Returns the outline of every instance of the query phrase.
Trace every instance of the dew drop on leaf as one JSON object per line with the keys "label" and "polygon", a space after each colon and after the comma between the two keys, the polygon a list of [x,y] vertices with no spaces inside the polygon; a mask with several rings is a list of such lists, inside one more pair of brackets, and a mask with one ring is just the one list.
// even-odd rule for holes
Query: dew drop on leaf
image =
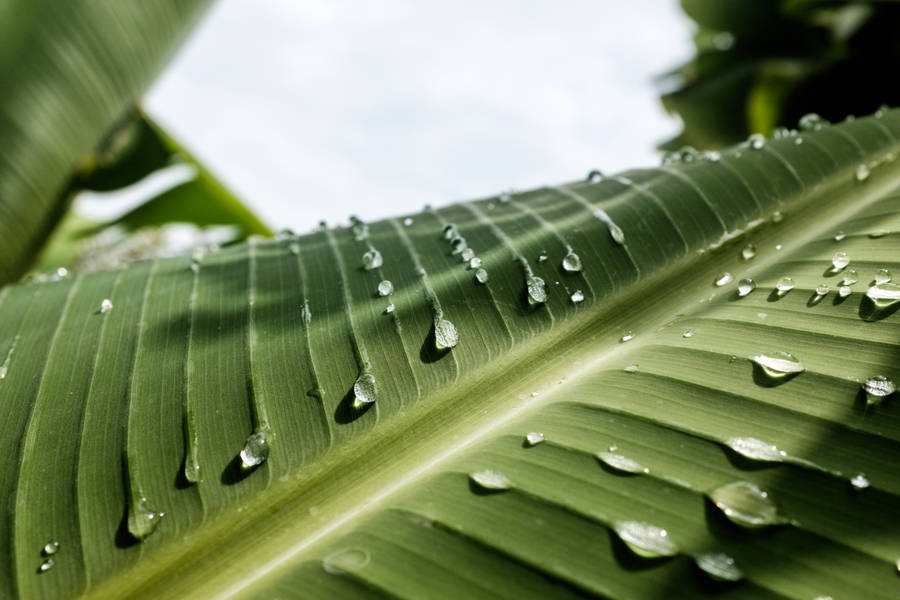
{"label": "dew drop on leaf", "polygon": [[475,252],[472,248],[468,247],[462,251],[460,255],[463,262],[467,262],[472,260],[475,256]]}
{"label": "dew drop on leaf", "polygon": [[754,483],[746,481],[738,481],[721,486],[710,492],[710,499],[729,520],[740,526],[753,529],[784,523],[785,519],[779,514],[778,509],[767,493]]}
{"label": "dew drop on leaf", "polygon": [[678,547],[668,534],[666,530],[645,522],[631,521],[619,521],[613,524],[614,531],[630,550],[638,556],[645,558],[656,558],[672,556],[678,553]]}
{"label": "dew drop on leaf", "polygon": [[808,113],[799,118],[798,127],[801,131],[814,131],[819,130],[828,125],[830,123],[816,113]]}
{"label": "dew drop on leaf", "polygon": [[625,334],[623,334],[620,339],[620,342],[627,342],[631,340],[635,337],[632,331],[628,330]]}
{"label": "dew drop on leaf", "polygon": [[750,135],[747,141],[749,146],[753,149],[758,150],[762,149],[765,145],[766,141],[764,135],[757,133],[755,133]]}
{"label": "dew drop on leaf", "polygon": [[726,554],[722,553],[711,552],[697,555],[694,560],[698,568],[714,580],[725,582],[733,582],[740,581],[743,577],[743,571],[737,566],[734,558]]}
{"label": "dew drop on leaf", "polygon": [[790,277],[785,276],[780,279],[776,283],[776,287],[777,291],[781,294],[785,294],[791,290],[795,287],[794,280]]}
{"label": "dew drop on leaf", "polygon": [[608,452],[598,452],[595,457],[601,462],[612,469],[619,472],[633,474],[647,474],[649,470],[638,462],[621,454],[610,451]]}
{"label": "dew drop on leaf", "polygon": [[368,565],[370,561],[370,553],[364,549],[358,548],[343,548],[329,555],[323,559],[322,565],[324,570],[328,573],[337,575],[362,569]]}
{"label": "dew drop on leaf", "polygon": [[445,239],[449,241],[458,236],[458,231],[457,224],[449,223],[443,227],[443,235]]}
{"label": "dew drop on leaf", "polygon": [[861,491],[867,488],[871,485],[869,480],[864,473],[859,473],[850,478],[850,483],[854,491]]}
{"label": "dew drop on leaf", "polygon": [[528,302],[532,306],[545,303],[548,299],[548,294],[546,289],[546,285],[543,279],[532,275],[527,277],[526,281]]}
{"label": "dew drop on leaf", "polygon": [[458,344],[459,338],[457,330],[453,323],[445,319],[440,319],[434,323],[435,345],[437,350],[444,350],[453,348]]}
{"label": "dew drop on leaf", "polygon": [[842,283],[844,285],[852,285],[858,282],[858,274],[856,270],[851,268],[843,272]]}
{"label": "dew drop on leaf", "polygon": [[363,254],[362,259],[363,266],[365,270],[373,270],[382,266],[383,260],[381,253],[376,249],[372,248]]}
{"label": "dew drop on leaf", "polygon": [[750,459],[771,462],[783,462],[787,457],[787,453],[779,449],[773,445],[753,437],[733,437],[726,440],[726,445],[734,451],[739,454]]}
{"label": "dew drop on leaf", "polygon": [[835,253],[832,258],[832,264],[835,270],[839,270],[843,269],[849,265],[850,261],[850,256],[845,252],[841,251]]}
{"label": "dew drop on leaf", "polygon": [[717,277],[715,281],[715,286],[720,287],[727,285],[733,281],[733,276],[728,272],[724,272]]}
{"label": "dew drop on leaf", "polygon": [[249,469],[258,466],[267,460],[269,453],[269,446],[267,433],[263,430],[259,430],[250,435],[246,440],[244,446],[240,452],[241,466],[245,469]]}
{"label": "dew drop on leaf", "polygon": [[891,282],[892,278],[891,272],[885,268],[881,268],[876,274],[874,279],[876,284],[883,284]]}
{"label": "dew drop on leaf", "polygon": [[382,280],[377,287],[377,292],[379,296],[384,297],[389,295],[393,293],[394,289],[392,282],[388,280]]}
{"label": "dew drop on leaf", "polygon": [[743,297],[748,295],[756,288],[756,284],[754,280],[750,278],[743,278],[738,282],[738,286],[737,291],[739,297]]}
{"label": "dew drop on leaf", "polygon": [[870,172],[868,166],[864,164],[860,164],[857,168],[855,173],[855,177],[857,181],[862,182],[869,178]]}
{"label": "dew drop on leaf", "polygon": [[695,335],[694,334],[693,330],[689,329],[686,330],[682,332],[682,337],[685,338],[691,338]]}
{"label": "dew drop on leaf", "polygon": [[482,263],[482,259],[476,256],[472,257],[469,261],[468,268],[471,269],[477,269],[481,267]]}
{"label": "dew drop on leaf", "polygon": [[817,296],[821,297],[827,295],[830,289],[826,283],[821,283],[815,288],[815,292]]}
{"label": "dew drop on leaf", "polygon": [[568,252],[563,259],[562,264],[563,269],[568,272],[580,272],[582,269],[582,262],[580,258],[576,253],[572,252]]}
{"label": "dew drop on leaf", "polygon": [[47,572],[55,566],[55,560],[52,558],[46,558],[40,565],[38,569],[40,573]]}
{"label": "dew drop on leaf", "polygon": [[475,274],[475,279],[478,283],[485,284],[488,280],[489,276],[487,271],[483,268],[479,268]]}
{"label": "dew drop on leaf", "polygon": [[395,304],[391,303],[384,309],[384,313],[387,314],[394,312],[395,308]]}
{"label": "dew drop on leaf", "polygon": [[635,364],[625,366],[624,371],[628,373],[635,373],[639,371],[639,365]]}
{"label": "dew drop on leaf", "polygon": [[100,313],[108,313],[113,307],[113,306],[112,302],[108,299],[103,299],[100,306]]}
{"label": "dew drop on leaf", "polygon": [[585,297],[581,290],[576,290],[571,294],[570,298],[573,303],[580,303],[584,301]]}
{"label": "dew drop on leaf", "polygon": [[796,374],[802,373],[806,369],[796,357],[789,353],[780,351],[774,351],[752,357],[753,362],[760,366],[766,375],[771,378],[777,379]]}
{"label": "dew drop on leaf", "polygon": [[149,507],[146,498],[138,498],[133,504],[128,516],[127,523],[129,533],[137,539],[142,540],[148,536],[154,531],[164,514]]}
{"label": "dew drop on leaf", "polygon": [[779,223],[784,220],[784,215],[779,211],[775,211],[772,215],[771,219],[773,223]]}
{"label": "dew drop on leaf", "polygon": [[870,299],[876,306],[883,309],[888,307],[900,301],[900,284],[888,283],[879,283],[869,288],[866,292],[866,297]]}
{"label": "dew drop on leaf", "polygon": [[357,379],[353,386],[354,398],[353,406],[357,409],[365,405],[373,404],[377,398],[376,381],[374,376],[369,372],[363,372]]}
{"label": "dew drop on leaf", "polygon": [[465,238],[460,236],[456,236],[451,240],[452,254],[456,255],[461,253],[468,248],[467,243]]}
{"label": "dew drop on leaf", "polygon": [[548,258],[548,254],[545,252],[547,251],[542,251],[537,258],[538,262],[544,262],[549,259]]}
{"label": "dew drop on leaf", "polygon": [[862,384],[862,388],[866,394],[867,404],[879,404],[887,397],[896,392],[896,385],[891,379],[883,375],[872,375]]}
{"label": "dew drop on leaf", "polygon": [[541,432],[533,431],[526,434],[525,439],[528,446],[534,446],[541,443],[545,440],[545,435]]}
{"label": "dew drop on leaf", "polygon": [[60,543],[56,540],[50,540],[42,547],[41,553],[45,556],[50,556],[57,553],[60,548]]}
{"label": "dew drop on leaf", "polygon": [[847,285],[841,285],[838,290],[838,294],[841,298],[845,298],[849,296],[852,292],[851,288]]}
{"label": "dew drop on leaf", "polygon": [[844,231],[839,231],[835,234],[834,239],[836,241],[841,241],[845,239],[846,235]]}
{"label": "dew drop on leaf", "polygon": [[757,250],[754,244],[748,244],[741,250],[741,257],[745,260],[750,260],[756,256]]}
{"label": "dew drop on leaf", "polygon": [[407,227],[412,226],[414,222],[414,221],[411,217],[407,217],[403,219],[403,225]]}
{"label": "dew drop on leaf", "polygon": [[296,242],[293,242],[289,244],[289,251],[294,255],[299,255],[300,251],[300,244]]}
{"label": "dew drop on leaf", "polygon": [[476,485],[482,489],[492,491],[501,491],[510,489],[513,485],[510,479],[504,474],[500,472],[492,470],[481,470],[469,474],[469,479]]}

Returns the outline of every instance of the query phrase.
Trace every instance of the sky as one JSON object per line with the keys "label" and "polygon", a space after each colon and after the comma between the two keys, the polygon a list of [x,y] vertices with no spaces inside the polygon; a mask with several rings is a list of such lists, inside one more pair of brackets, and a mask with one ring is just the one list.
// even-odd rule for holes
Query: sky
{"label": "sky", "polygon": [[679,131],[679,121],[663,112],[652,79],[692,56],[690,26],[675,0],[584,1],[478,0],[370,0],[219,0],[145,98],[146,108],[273,228],[307,229],[320,221],[345,222],[350,213],[371,220],[420,210],[424,204],[442,204],[583,178],[591,168],[611,172],[658,163],[654,145]]}

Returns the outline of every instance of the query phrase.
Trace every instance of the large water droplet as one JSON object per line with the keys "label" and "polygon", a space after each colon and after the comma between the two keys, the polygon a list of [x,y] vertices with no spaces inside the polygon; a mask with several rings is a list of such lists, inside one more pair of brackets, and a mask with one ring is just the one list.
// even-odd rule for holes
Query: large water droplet
{"label": "large water droplet", "polygon": [[545,282],[542,278],[533,275],[527,277],[526,283],[528,300],[529,304],[533,306],[544,303],[548,300],[548,295]]}
{"label": "large water droplet", "polygon": [[881,268],[876,274],[874,279],[876,284],[883,284],[891,282],[892,278],[891,272],[885,268]]}
{"label": "large water droplet", "polygon": [[475,274],[475,279],[478,283],[485,284],[488,280],[489,276],[487,271],[483,268],[479,268]]}
{"label": "large water droplet", "polygon": [[896,385],[891,379],[883,375],[872,375],[861,385],[866,395],[868,405],[879,404],[888,396],[896,392]]}
{"label": "large water droplet", "polygon": [[890,283],[880,283],[869,288],[866,292],[866,297],[870,299],[877,307],[883,309],[893,305],[900,300],[900,284]]}
{"label": "large water droplet", "polygon": [[710,493],[709,497],[730,521],[745,528],[759,528],[784,523],[785,519],[779,515],[777,507],[766,492],[753,483],[746,481],[739,481],[720,486]]}
{"label": "large water droplet", "polygon": [[751,358],[755,363],[761,367],[767,376],[777,379],[801,373],[806,369],[796,357],[789,353],[780,351],[757,355]]}
{"label": "large water droplet", "polygon": [[457,330],[453,323],[445,319],[436,320],[434,327],[435,333],[435,345],[438,350],[444,350],[452,348],[458,344],[459,338]]}
{"label": "large water droplet", "polygon": [[373,270],[382,266],[383,260],[381,253],[376,249],[372,248],[363,254],[362,260],[363,266],[365,270]]}
{"label": "large water droplet", "polygon": [[389,295],[393,293],[394,287],[391,281],[387,280],[382,280],[377,287],[377,292],[379,296],[384,297]]}
{"label": "large water droplet", "polygon": [[668,534],[666,530],[644,522],[632,521],[619,521],[613,524],[614,531],[630,550],[640,557],[649,558],[656,558],[672,556],[678,553],[678,547]]}
{"label": "large water droplet", "polygon": [[756,256],[757,250],[754,244],[748,244],[742,249],[741,253],[742,259],[747,260],[751,260]]}
{"label": "large water droplet", "polygon": [[855,173],[855,177],[857,181],[862,182],[869,178],[870,172],[868,166],[864,164],[860,164],[857,168]]}
{"label": "large water droplet", "polygon": [[55,560],[52,558],[46,558],[40,565],[38,569],[40,573],[47,572],[55,566]]}
{"label": "large water droplet", "polygon": [[733,276],[728,272],[724,272],[716,278],[715,282],[715,286],[721,287],[730,283],[733,281]]}
{"label": "large water droplet", "polygon": [[545,435],[541,432],[533,431],[526,434],[525,440],[528,446],[534,446],[541,443],[545,440]]}
{"label": "large water droplet", "polygon": [[704,553],[696,556],[694,560],[697,567],[716,581],[729,582],[733,582],[740,581],[743,577],[743,571],[737,566],[733,557],[723,553]]}
{"label": "large water droplet", "polygon": [[565,271],[570,272],[580,272],[583,268],[581,259],[578,255],[573,252],[567,253],[562,262],[562,266]]}
{"label": "large water droplet", "polygon": [[56,540],[49,540],[43,547],[41,553],[45,556],[49,556],[55,554],[59,551],[60,547],[60,543]]}
{"label": "large water droplet", "polygon": [[743,297],[748,295],[756,288],[757,284],[753,279],[749,278],[744,278],[739,281],[737,291],[739,297]]}
{"label": "large water droplet", "polygon": [[585,297],[581,290],[576,290],[571,294],[570,298],[573,303],[580,303],[584,301]]}
{"label": "large water droplet", "polygon": [[871,485],[870,481],[864,473],[858,473],[850,479],[850,483],[854,491],[861,491],[867,488]]}
{"label": "large water droplet", "polygon": [[472,482],[482,489],[492,491],[500,491],[510,489],[513,485],[510,479],[504,474],[500,472],[492,470],[481,470],[469,474],[469,477]]}
{"label": "large water droplet", "polygon": [[329,555],[323,559],[322,565],[324,570],[328,573],[338,575],[349,572],[357,571],[367,566],[370,561],[370,553],[364,549],[358,548],[343,548]]}
{"label": "large water droplet", "polygon": [[598,452],[596,455],[597,459],[615,471],[632,474],[644,474],[650,471],[638,462],[621,454],[613,452]]}
{"label": "large water droplet", "polygon": [[363,372],[357,379],[353,386],[354,396],[354,408],[357,408],[374,403],[377,398],[376,379],[370,372]]}
{"label": "large water droplet", "polygon": [[840,270],[844,268],[849,265],[850,261],[849,255],[845,252],[840,251],[834,254],[832,258],[832,264],[835,270]]}
{"label": "large water droplet", "polygon": [[128,515],[127,524],[129,532],[138,540],[142,540],[148,536],[154,531],[164,514],[148,507],[146,498],[139,498],[134,503],[131,510]]}
{"label": "large water droplet", "polygon": [[269,453],[268,434],[263,430],[259,430],[248,436],[240,453],[240,458],[242,462],[242,468],[249,469],[258,466],[267,460]]}
{"label": "large water droplet", "polygon": [[780,279],[776,282],[776,288],[780,295],[787,293],[795,287],[794,280],[790,277],[785,276]]}

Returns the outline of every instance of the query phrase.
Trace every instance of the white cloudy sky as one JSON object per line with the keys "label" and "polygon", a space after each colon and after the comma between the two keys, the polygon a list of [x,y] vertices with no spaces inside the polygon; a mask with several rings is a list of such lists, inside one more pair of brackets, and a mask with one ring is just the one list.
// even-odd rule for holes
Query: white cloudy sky
{"label": "white cloudy sky", "polygon": [[419,210],[424,203],[438,204],[579,178],[592,168],[613,171],[657,162],[653,144],[676,132],[679,123],[663,114],[651,78],[691,56],[690,29],[675,0],[489,0],[371,0],[220,0],[148,95],[146,107],[273,227],[308,228],[320,220],[343,221],[351,212],[370,219]]}

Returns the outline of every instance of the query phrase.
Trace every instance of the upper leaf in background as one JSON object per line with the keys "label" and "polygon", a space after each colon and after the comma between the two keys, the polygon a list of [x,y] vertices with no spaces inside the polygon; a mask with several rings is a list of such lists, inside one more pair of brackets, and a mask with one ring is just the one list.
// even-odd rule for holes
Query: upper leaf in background
{"label": "upper leaf in background", "polygon": [[755,132],[768,135],[778,126],[791,126],[805,113],[814,112],[834,122],[852,114],[869,114],[882,104],[900,105],[900,80],[885,76],[885,68],[900,65],[900,4],[893,2],[862,2],[823,0],[682,0],[683,9],[699,26],[694,38],[698,53],[693,60],[663,77],[663,87],[670,89],[661,98],[666,109],[681,116],[685,128],[679,136],[661,145],[670,151],[686,145],[707,149],[732,144]]}
{"label": "upper leaf in background", "polygon": [[0,4],[0,81],[0,149],[0,239],[4,245],[0,254],[0,284],[13,280],[26,270],[50,232],[68,208],[70,198],[62,194],[75,167],[98,143],[113,123],[123,115],[155,77],[211,0],[70,0],[64,1],[19,0]]}

